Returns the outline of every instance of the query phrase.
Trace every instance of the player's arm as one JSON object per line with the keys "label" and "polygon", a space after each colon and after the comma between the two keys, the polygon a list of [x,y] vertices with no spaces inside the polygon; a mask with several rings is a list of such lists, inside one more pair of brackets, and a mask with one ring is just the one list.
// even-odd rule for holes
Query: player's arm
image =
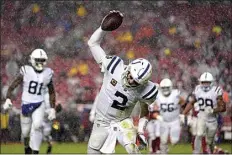
{"label": "player's arm", "polygon": [[48,87],[49,99],[51,107],[51,108],[55,108],[56,98],[54,85],[52,79],[49,84],[46,86]]}
{"label": "player's arm", "polygon": [[185,101],[183,97],[180,96],[179,99],[179,103],[182,107],[183,106],[185,105]]}
{"label": "player's arm", "polygon": [[[119,19],[123,17],[123,15],[118,11],[112,11],[106,16],[105,16],[99,28],[93,33],[88,42],[88,45],[93,56],[96,62],[101,65],[103,62],[104,64],[104,60],[106,57],[105,51],[101,48],[100,44],[105,35],[107,31],[111,31],[117,29],[121,24],[121,22],[117,22],[117,19],[119,20]],[[114,26],[117,25],[117,27]],[[114,22],[109,22],[112,21]],[[117,16],[118,18],[116,18]]]}
{"label": "player's arm", "polygon": [[138,135],[137,137],[141,145],[141,149],[147,146],[147,140],[144,135],[145,130],[147,126],[148,120],[148,115],[149,113],[148,108],[148,104],[144,102],[141,102],[140,100],[140,109],[141,109],[139,122],[138,125]]}
{"label": "player's arm", "polygon": [[11,84],[8,89],[6,96],[6,98],[11,99],[12,97],[12,93],[17,86],[23,82],[23,77],[21,74],[17,76]]}
{"label": "player's arm", "polygon": [[103,38],[106,33],[106,31],[103,31],[100,26],[92,35],[89,40],[88,43],[88,45],[93,56],[95,60],[98,64],[101,64],[102,63],[105,56],[106,56],[105,51],[101,48],[100,44]]}
{"label": "player's arm", "polygon": [[6,110],[11,108],[12,106],[11,97],[12,99],[12,93],[17,86],[23,82],[23,75],[19,74],[14,80],[9,87],[6,95],[6,100],[4,104],[3,105],[3,109]]}
{"label": "player's arm", "polygon": [[194,103],[197,102],[197,101],[194,95],[192,94],[189,98],[189,102],[186,106],[182,113],[183,115],[187,115],[190,110],[194,107]]}

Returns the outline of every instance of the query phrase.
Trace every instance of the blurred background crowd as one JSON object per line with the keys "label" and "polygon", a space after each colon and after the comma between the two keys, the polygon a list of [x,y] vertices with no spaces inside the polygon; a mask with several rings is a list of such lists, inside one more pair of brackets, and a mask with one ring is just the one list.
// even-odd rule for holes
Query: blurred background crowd
{"label": "blurred background crowd", "polygon": [[[53,129],[59,131],[55,136],[61,141],[70,137],[69,140],[76,141],[83,141],[87,139],[91,128],[91,124],[88,120],[88,114],[93,102],[102,82],[102,75],[88,48],[87,43],[89,37],[100,25],[102,18],[111,10],[120,10],[124,15],[124,19],[123,23],[119,29],[108,34],[103,42],[102,46],[109,55],[119,55],[126,63],[136,58],[141,57],[148,59],[153,65],[153,75],[152,80],[159,83],[162,78],[167,77],[172,80],[176,88],[181,90],[183,97],[185,97],[194,89],[202,72],[209,71],[214,75],[216,82],[224,89],[226,98],[228,103],[226,112],[222,118],[228,126],[231,122],[232,74],[231,75],[232,54],[232,39],[231,35],[232,25],[232,3],[228,1],[176,1],[92,1],[83,1],[4,1],[1,6],[1,88],[2,104],[5,100],[6,92],[10,83],[18,72],[20,66],[28,62],[29,54],[36,48],[43,48],[47,53],[49,57],[48,62],[48,66],[54,70],[54,80],[57,97],[57,103],[61,103],[64,110],[59,114],[57,119],[53,125]],[[16,108],[10,114],[11,119],[5,119],[9,124],[5,127],[10,129],[12,140],[19,140],[20,136],[20,132],[18,127],[16,127],[19,122],[18,112],[19,112],[21,96],[21,88],[19,87],[15,92],[14,104]]]}

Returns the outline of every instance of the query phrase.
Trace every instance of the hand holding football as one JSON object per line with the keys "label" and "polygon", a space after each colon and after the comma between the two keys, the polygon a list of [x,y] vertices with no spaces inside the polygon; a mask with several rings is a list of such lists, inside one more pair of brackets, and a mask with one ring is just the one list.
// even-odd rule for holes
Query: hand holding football
{"label": "hand holding football", "polygon": [[101,29],[105,31],[112,31],[116,29],[122,24],[123,19],[123,15],[120,11],[116,11],[115,10],[111,11],[110,12],[110,13],[104,17],[104,20],[103,18],[101,25]]}

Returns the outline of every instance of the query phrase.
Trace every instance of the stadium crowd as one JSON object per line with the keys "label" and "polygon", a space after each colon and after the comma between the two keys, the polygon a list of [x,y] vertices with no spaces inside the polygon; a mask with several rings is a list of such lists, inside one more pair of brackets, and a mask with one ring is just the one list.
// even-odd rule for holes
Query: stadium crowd
{"label": "stadium crowd", "polygon": [[[87,41],[94,29],[106,13],[113,9],[117,9],[124,13],[124,20],[122,25],[117,31],[113,31],[110,35],[106,36],[107,42],[102,46],[107,50],[108,54],[121,56],[126,61],[141,57],[148,59],[153,65],[153,80],[159,83],[162,78],[167,77],[171,79],[176,87],[180,89],[184,98],[190,93],[198,82],[199,75],[205,71],[211,72],[216,79],[216,81],[228,94],[230,101],[232,98],[232,76],[231,71],[232,58],[231,54],[232,40],[231,31],[232,27],[232,2],[210,3],[206,2],[202,4],[195,2],[157,1],[158,2],[148,1],[144,2],[140,1],[111,2],[103,1],[69,1],[65,2],[55,1],[40,1],[36,2],[16,1],[5,1],[2,6],[1,27],[1,70],[2,102],[4,102],[4,98],[7,88],[22,64],[27,63],[29,55],[34,48],[43,48],[48,54],[48,66],[52,68],[55,72],[55,87],[57,95],[57,102],[62,104],[64,109],[72,111],[74,115],[78,113],[78,123],[68,127],[64,125],[64,128],[75,129],[76,124],[83,133],[89,134],[90,123],[86,120],[89,108],[93,102],[101,84],[102,75],[99,73],[99,69],[92,57],[87,46]],[[16,107],[20,108],[20,97],[18,97],[21,92],[15,91],[15,103]],[[226,116],[231,115],[231,102],[227,109]],[[75,140],[74,136],[70,136],[74,142]]]}

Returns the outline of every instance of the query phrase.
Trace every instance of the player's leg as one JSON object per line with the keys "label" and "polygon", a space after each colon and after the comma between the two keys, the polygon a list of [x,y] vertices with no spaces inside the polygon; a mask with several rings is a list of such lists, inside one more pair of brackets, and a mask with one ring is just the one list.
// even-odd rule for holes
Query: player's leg
{"label": "player's leg", "polygon": [[178,143],[179,142],[181,129],[180,122],[179,120],[175,120],[177,121],[172,121],[174,122],[170,123],[170,140],[172,145],[174,145]]}
{"label": "player's leg", "polygon": [[42,141],[43,136],[42,125],[44,117],[45,107],[44,103],[42,103],[32,114],[32,125],[30,137],[30,146],[32,149],[34,154],[38,154],[39,152],[39,151]]}
{"label": "player's leg", "polygon": [[47,154],[51,154],[52,148],[52,139],[51,134],[52,126],[52,122],[48,120],[45,120],[43,123],[43,133],[45,140],[48,144],[47,151],[46,150]]}
{"label": "player's leg", "polygon": [[105,125],[101,123],[98,123],[96,120],[93,125],[93,128],[89,139],[87,153],[90,154],[101,154],[101,151],[100,150],[103,145],[104,144],[106,139],[107,139],[108,133],[109,127],[110,129],[109,125]]}
{"label": "player's leg", "polygon": [[205,136],[203,136],[202,139],[202,153],[204,154],[208,154],[209,153],[207,145]]}
{"label": "player's leg", "polygon": [[190,129],[192,136],[191,143],[192,149],[194,152],[194,143],[197,130],[197,117],[192,117],[190,125]]}
{"label": "player's leg", "polygon": [[213,122],[207,122],[206,124],[207,128],[206,132],[207,130],[206,135],[206,143],[208,144],[210,151],[210,153],[213,153],[214,148],[215,144],[214,137],[216,133],[218,125],[217,121],[216,120]]}
{"label": "player's leg", "polygon": [[155,142],[154,141],[156,137],[155,136],[155,124],[153,120],[152,120],[150,121],[149,121],[147,125],[148,139],[149,151],[150,153],[154,153],[155,151],[155,147],[154,149],[155,145]]}
{"label": "player's leg", "polygon": [[168,142],[169,130],[169,126],[167,122],[161,122],[160,137],[160,143],[161,141],[160,148],[161,154],[167,154],[168,150]]}
{"label": "player's leg", "polygon": [[154,143],[155,147],[156,153],[160,153],[160,122],[161,121],[157,120],[155,122],[155,135],[156,139],[155,137],[155,143],[154,141],[155,145]]}
{"label": "player's leg", "polygon": [[205,120],[201,118],[197,118],[197,131],[194,143],[194,153],[199,154],[201,151],[201,144],[202,138],[205,134],[205,130],[206,128],[205,124]]}
{"label": "player's leg", "polygon": [[24,144],[24,148],[25,154],[31,154],[32,152],[31,147],[30,149],[29,143],[30,137],[29,139],[30,133],[32,120],[30,116],[27,117],[21,114],[20,118],[21,128],[22,135]]}
{"label": "player's leg", "polygon": [[135,128],[133,124],[133,120],[128,118],[124,120],[119,123],[119,129],[120,129],[118,133],[117,132],[117,137],[120,144],[126,149],[127,153],[131,154],[135,154],[139,153],[138,146],[137,148],[136,141],[137,133]]}

